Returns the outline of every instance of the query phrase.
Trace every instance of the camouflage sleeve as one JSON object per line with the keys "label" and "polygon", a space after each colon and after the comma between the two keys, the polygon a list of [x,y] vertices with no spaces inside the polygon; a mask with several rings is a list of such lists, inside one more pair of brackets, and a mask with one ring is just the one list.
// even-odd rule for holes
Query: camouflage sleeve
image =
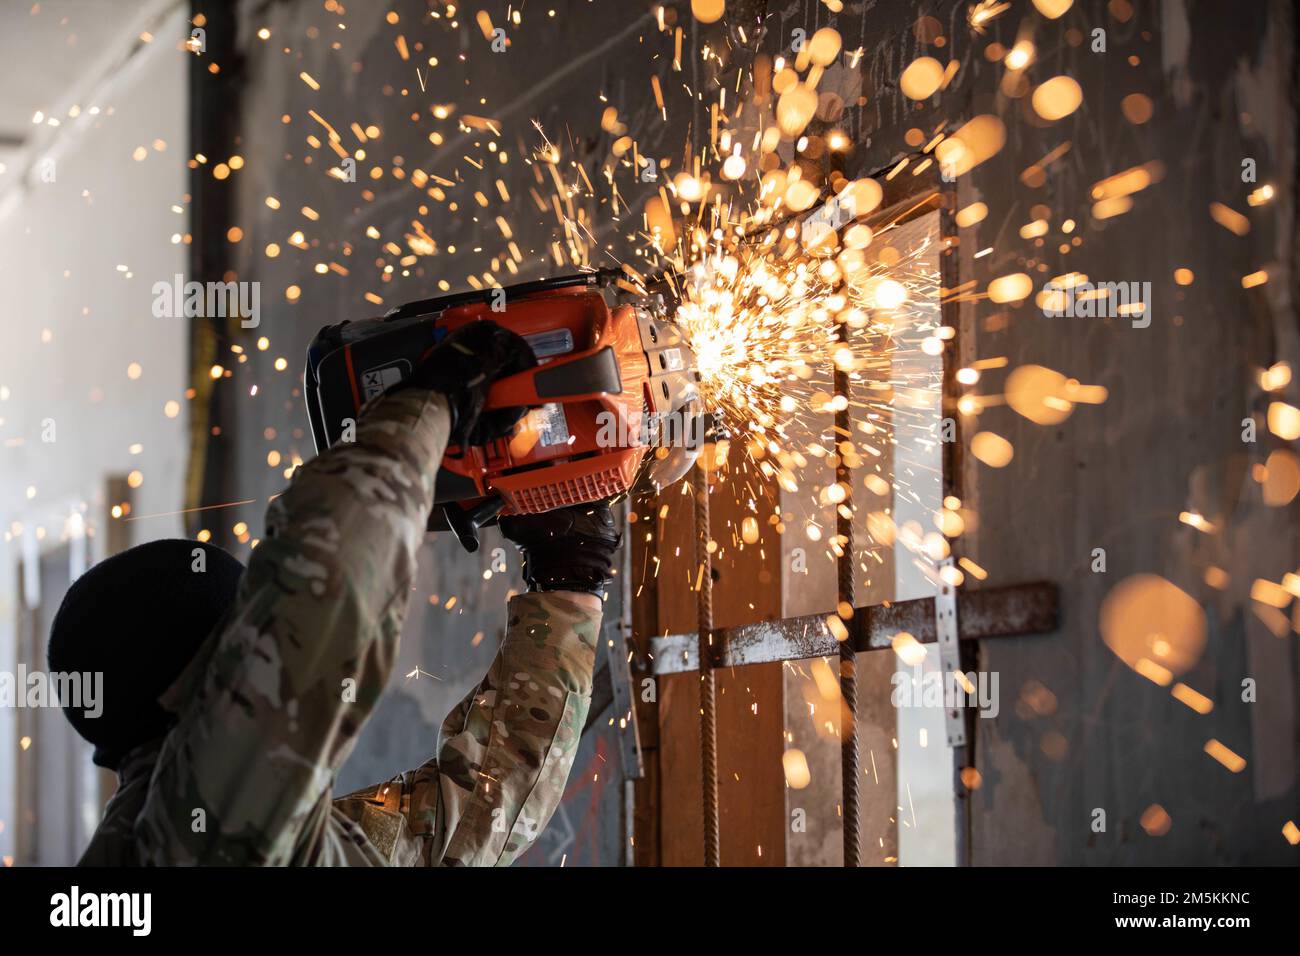
{"label": "camouflage sleeve", "polygon": [[438,757],[414,773],[407,818],[413,831],[426,835],[425,863],[432,865],[509,865],[533,843],[561,800],[590,705],[596,645],[602,614],[552,593],[526,593],[510,600],[507,634],[486,677],[444,721]]}
{"label": "camouflage sleeve", "polygon": [[164,700],[180,715],[178,725],[166,739],[136,831],[143,861],[151,863],[276,864],[299,862],[328,811],[328,793],[335,775],[386,684],[394,661],[419,547],[432,506],[434,477],[447,439],[450,418],[443,396],[410,388],[377,400],[360,417],[353,442],[336,445],[297,471],[289,488],[268,508],[266,536],[253,553],[232,615]]}

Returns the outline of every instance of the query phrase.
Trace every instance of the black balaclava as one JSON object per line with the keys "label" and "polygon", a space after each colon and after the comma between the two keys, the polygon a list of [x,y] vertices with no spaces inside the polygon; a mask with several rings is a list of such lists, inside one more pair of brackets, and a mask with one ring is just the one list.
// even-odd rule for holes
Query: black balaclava
{"label": "black balaclava", "polygon": [[158,704],[158,697],[171,686],[233,603],[244,566],[220,547],[190,540],[166,539],[139,545],[100,562],[76,580],[67,591],[52,625],[47,651],[48,667],[52,673],[103,673],[101,713],[89,718],[83,709],[64,706],[64,713],[78,733],[95,747],[93,759],[97,765],[115,770],[129,750],[165,734],[175,719]]}

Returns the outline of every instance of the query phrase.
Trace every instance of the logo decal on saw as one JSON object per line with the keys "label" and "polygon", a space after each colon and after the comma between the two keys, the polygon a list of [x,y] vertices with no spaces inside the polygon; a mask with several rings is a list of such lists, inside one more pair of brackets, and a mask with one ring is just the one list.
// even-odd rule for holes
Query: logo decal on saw
{"label": "logo decal on saw", "polygon": [[381,394],[398,383],[410,374],[411,366],[407,360],[401,360],[394,363],[365,370],[361,373],[362,401],[367,402]]}
{"label": "logo decal on saw", "polygon": [[530,413],[530,424],[537,434],[539,444],[545,447],[568,444],[570,437],[565,413],[562,405],[558,403],[549,403],[539,408],[533,409]]}

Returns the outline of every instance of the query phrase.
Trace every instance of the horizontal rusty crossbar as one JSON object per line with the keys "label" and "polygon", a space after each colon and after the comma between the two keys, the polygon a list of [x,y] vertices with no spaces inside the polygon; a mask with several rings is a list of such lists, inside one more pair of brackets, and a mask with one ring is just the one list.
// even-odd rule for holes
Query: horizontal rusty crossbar
{"label": "horizontal rusty crossbar", "polygon": [[[959,639],[968,640],[1047,633],[1056,629],[1058,618],[1058,592],[1055,583],[1031,583],[957,592]],[[808,615],[717,630],[713,638],[714,667],[779,662],[837,655],[839,644],[826,623],[827,615]],[[856,608],[852,618],[845,622],[857,652],[886,649],[899,632],[908,632],[920,643],[936,642],[935,605],[932,597]],[[698,634],[692,633],[657,637],[651,639],[651,671],[657,675],[698,670]]]}

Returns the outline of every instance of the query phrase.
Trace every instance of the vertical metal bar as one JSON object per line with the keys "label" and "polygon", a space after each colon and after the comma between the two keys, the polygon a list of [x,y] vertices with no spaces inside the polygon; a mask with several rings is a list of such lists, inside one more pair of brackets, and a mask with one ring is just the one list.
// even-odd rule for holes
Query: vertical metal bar
{"label": "vertical metal bar", "polygon": [[[708,548],[710,537],[710,519],[708,474],[701,461],[692,470],[696,525],[696,563],[699,579],[697,594],[699,645],[701,717],[701,745],[705,866],[720,867],[720,841],[715,682],[712,660],[713,623],[711,558]],[[712,454],[712,448],[706,445],[705,454]]]}
{"label": "vertical metal bar", "polygon": [[[960,655],[956,589],[945,581],[939,585],[934,598],[935,614],[935,628],[939,657],[940,671],[946,684],[952,674],[963,670]],[[962,707],[953,706],[945,708],[945,729],[947,745],[955,750],[965,747],[967,739],[964,713]],[[936,566],[941,573],[955,565],[951,555]]]}
{"label": "vertical metal bar", "polygon": [[[841,748],[844,867],[859,867],[859,755],[857,732],[856,656],[852,639],[840,641],[839,675],[842,699]],[[844,397],[843,408],[836,409],[834,422],[837,450],[836,480],[845,491],[844,500],[837,505],[837,534],[841,549],[837,563],[839,612],[854,607],[854,563],[852,501],[852,478],[847,461],[853,442],[849,409],[850,383],[848,372],[837,368],[834,373],[834,390],[837,398]],[[848,343],[848,329],[842,322],[838,329],[839,341]]]}
{"label": "vertical metal bar", "polygon": [[[942,295],[940,304],[942,325],[953,330],[954,337],[943,351],[941,419],[952,416],[952,428],[948,441],[942,443],[942,484],[944,497],[963,498],[963,452],[961,418],[957,405],[963,391],[955,375],[962,364],[960,351],[971,347],[958,333],[961,319],[961,306],[955,295]],[[970,865],[970,799],[961,777],[962,767],[974,764],[974,710],[969,710],[963,717],[965,724],[962,732],[949,737],[953,752],[953,787],[955,796],[956,864],[962,866]],[[956,178],[941,176],[939,184],[940,282],[942,290],[957,289],[960,284],[958,229],[954,220],[959,198]],[[951,614],[951,637],[957,637],[955,603],[956,593],[936,595],[937,623],[941,623]],[[958,669],[966,670],[978,654],[978,645],[963,649],[954,639],[955,647],[944,664],[945,671],[955,656]],[[944,585],[943,592],[953,592],[952,587]],[[956,547],[949,561],[956,561]]]}
{"label": "vertical metal bar", "polygon": [[[662,812],[659,755],[660,733],[658,693],[636,692],[633,696],[633,705],[641,731],[646,777],[634,782],[635,796],[632,824],[634,835],[632,866],[658,866],[661,859],[661,822]],[[659,581],[657,575],[641,571],[658,551],[658,530],[653,522],[661,500],[658,495],[637,495],[633,500],[636,509],[650,529],[650,533],[631,535],[628,550],[630,565],[641,578],[630,599],[633,625],[632,642],[635,652],[632,667],[638,685],[647,680],[656,681],[651,668],[650,642],[659,629]],[[642,526],[629,524],[629,528]]]}
{"label": "vertical metal bar", "polygon": [[[189,407],[189,451],[185,490],[186,508],[234,500],[238,472],[235,445],[239,418],[237,390],[214,381],[207,372],[239,334],[238,316],[206,316],[191,323],[189,350],[190,380],[197,392]],[[226,156],[239,138],[243,92],[247,79],[238,43],[241,5],[190,1],[191,20],[203,15],[207,54],[189,57],[189,155]],[[189,172],[191,236],[188,267],[192,278],[200,282],[244,278],[233,273],[237,264],[225,235],[236,219],[235,196],[237,177],[218,182],[206,165],[198,164]],[[233,550],[237,545],[228,521],[216,521],[212,527],[212,542]],[[193,537],[202,526],[202,512],[185,515],[186,534]],[[209,64],[220,64],[220,73],[209,73]]]}
{"label": "vertical metal bar", "polygon": [[[603,649],[606,654],[615,721],[625,721],[618,729],[618,744],[623,780],[641,779],[645,772],[629,652],[634,645],[632,619],[632,563],[630,546],[619,549],[614,587],[610,588],[605,607],[605,624],[603,629],[606,645]],[[629,519],[630,499],[625,498],[616,508],[620,532],[626,541],[632,534]]]}

